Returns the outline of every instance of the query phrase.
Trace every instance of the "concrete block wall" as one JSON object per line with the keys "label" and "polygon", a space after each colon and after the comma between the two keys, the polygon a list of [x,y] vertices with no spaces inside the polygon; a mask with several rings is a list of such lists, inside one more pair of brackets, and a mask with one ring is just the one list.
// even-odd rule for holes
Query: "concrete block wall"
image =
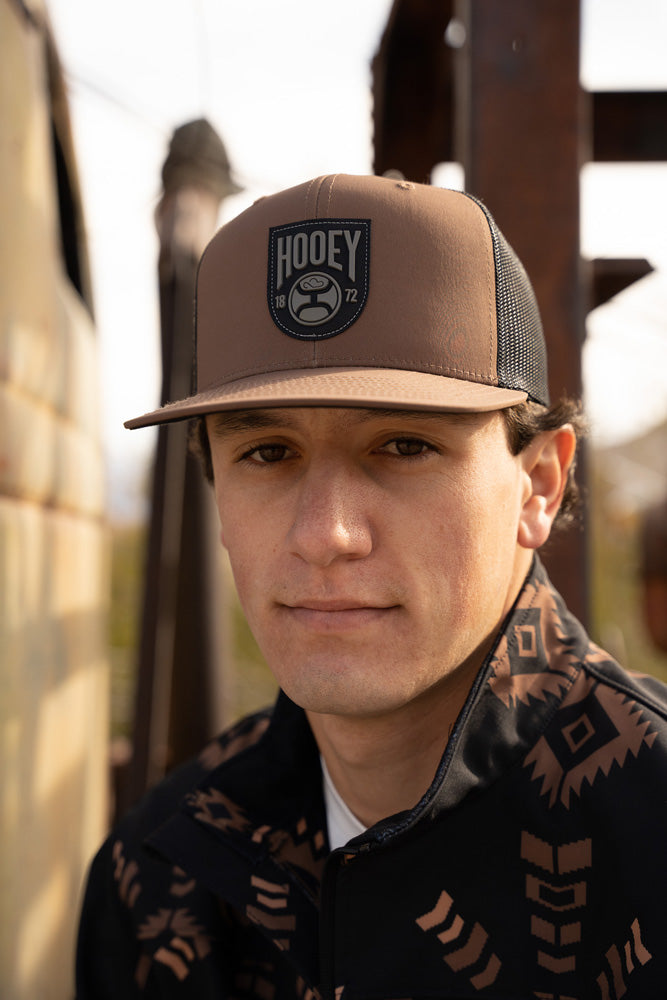
{"label": "concrete block wall", "polygon": [[0,64],[0,216],[3,221],[0,236],[0,845],[0,994],[3,1000],[60,1000],[73,996],[73,952],[80,892],[87,865],[107,826],[108,692],[108,541],[100,424],[96,336],[90,312],[69,280],[62,262],[45,48],[45,26],[39,4],[31,3],[32,18],[14,0],[0,0],[0,34],[4,58]]}

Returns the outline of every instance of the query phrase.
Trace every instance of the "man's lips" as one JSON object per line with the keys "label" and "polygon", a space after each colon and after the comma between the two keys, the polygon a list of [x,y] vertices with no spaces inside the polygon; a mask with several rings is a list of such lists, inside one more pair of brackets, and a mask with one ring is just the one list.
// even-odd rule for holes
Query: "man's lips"
{"label": "man's lips", "polygon": [[325,599],[321,600],[308,598],[285,602],[285,606],[297,610],[301,609],[324,612],[332,612],[366,610],[388,610],[396,605],[384,604],[380,602],[371,602],[354,598]]}
{"label": "man's lips", "polygon": [[385,619],[388,613],[396,610],[399,606],[395,604],[368,603],[354,598],[340,598],[324,600],[307,599],[281,604],[282,608],[295,623],[316,631],[331,632],[354,629],[373,624]]}

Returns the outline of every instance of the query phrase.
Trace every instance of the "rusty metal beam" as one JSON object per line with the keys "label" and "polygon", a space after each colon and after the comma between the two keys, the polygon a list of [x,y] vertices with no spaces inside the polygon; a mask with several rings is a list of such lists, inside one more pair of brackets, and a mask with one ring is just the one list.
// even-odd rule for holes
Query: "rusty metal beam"
{"label": "rusty metal beam", "polygon": [[[466,30],[466,44],[461,51],[456,104],[458,158],[464,165],[467,189],[484,199],[529,272],[541,310],[550,359],[550,386],[552,399],[581,395],[581,355],[585,313],[579,242],[579,170],[588,150],[583,145],[586,134],[587,106],[579,84],[579,0],[516,0],[501,4],[494,0],[460,0],[457,10]],[[576,615],[587,618],[587,561],[583,534],[570,533],[544,554],[553,579]]]}
{"label": "rusty metal beam", "polygon": [[593,149],[592,158],[597,162],[632,162],[667,161],[667,92],[594,92],[592,98]]}
{"label": "rusty metal beam", "polygon": [[584,156],[581,123],[586,108],[579,86],[579,0],[515,0],[503,5],[491,0],[466,0],[460,6],[469,39],[464,49],[457,113],[461,149],[459,157],[464,166],[467,188],[488,202],[500,226],[523,261],[537,292],[552,358],[550,383],[553,397],[581,392],[581,376],[578,364],[572,364],[572,352],[577,359],[583,337],[583,311],[581,307],[579,239],[579,169]]}
{"label": "rusty metal beam", "polygon": [[653,272],[653,267],[647,260],[641,259],[599,258],[592,261],[592,291],[590,308],[594,308],[606,302],[638,280]]}
{"label": "rusty metal beam", "polygon": [[411,180],[428,182],[434,164],[452,159],[453,151],[450,126],[453,101],[453,51],[445,43],[445,30],[452,16],[455,0],[448,0],[435,4],[430,0],[395,0],[377,53],[372,63],[374,104],[374,171],[377,175],[395,169]]}

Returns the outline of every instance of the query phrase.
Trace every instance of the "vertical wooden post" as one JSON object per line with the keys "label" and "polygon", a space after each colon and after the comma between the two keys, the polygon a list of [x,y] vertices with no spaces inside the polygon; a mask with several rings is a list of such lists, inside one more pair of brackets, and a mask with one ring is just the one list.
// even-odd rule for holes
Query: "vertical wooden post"
{"label": "vertical wooden post", "polygon": [[[216,570],[219,546],[217,524],[211,494],[196,460],[187,451],[187,423],[159,427],[153,485],[136,700],[134,746],[126,795],[118,805],[121,812],[174,765],[192,755],[219,730],[225,720],[221,686],[223,668],[221,621],[225,610],[221,576]],[[193,300],[197,262],[216,225],[221,199],[240,190],[231,179],[228,160],[222,142],[207,121],[199,120],[176,129],[163,170],[164,193],[156,214],[160,243],[159,272],[163,370],[162,403],[189,395],[191,387],[193,335]]]}

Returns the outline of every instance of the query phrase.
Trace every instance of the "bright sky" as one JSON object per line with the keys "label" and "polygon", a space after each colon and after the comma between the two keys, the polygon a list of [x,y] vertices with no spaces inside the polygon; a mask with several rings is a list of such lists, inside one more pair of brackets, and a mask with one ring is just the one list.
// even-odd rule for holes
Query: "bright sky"
{"label": "bright sky", "polygon": [[[159,327],[156,268],[157,241],[152,218],[160,190],[160,172],[173,128],[205,115],[225,141],[236,178],[247,190],[225,203],[221,223],[261,195],[331,170],[364,173],[372,169],[370,65],[391,7],[391,0],[338,0],[331,4],[300,0],[46,0],[70,88],[71,110],[86,212],[100,343],[104,426],[114,507],[134,510],[154,443],[153,431],[124,431],[123,421],[159,403]],[[667,416],[667,164],[648,166],[587,166],[582,175],[582,251],[589,256],[647,256],[660,271],[590,316],[585,362],[587,404],[600,441],[616,440]],[[582,82],[592,89],[667,89],[667,4],[662,0],[584,0]]]}

